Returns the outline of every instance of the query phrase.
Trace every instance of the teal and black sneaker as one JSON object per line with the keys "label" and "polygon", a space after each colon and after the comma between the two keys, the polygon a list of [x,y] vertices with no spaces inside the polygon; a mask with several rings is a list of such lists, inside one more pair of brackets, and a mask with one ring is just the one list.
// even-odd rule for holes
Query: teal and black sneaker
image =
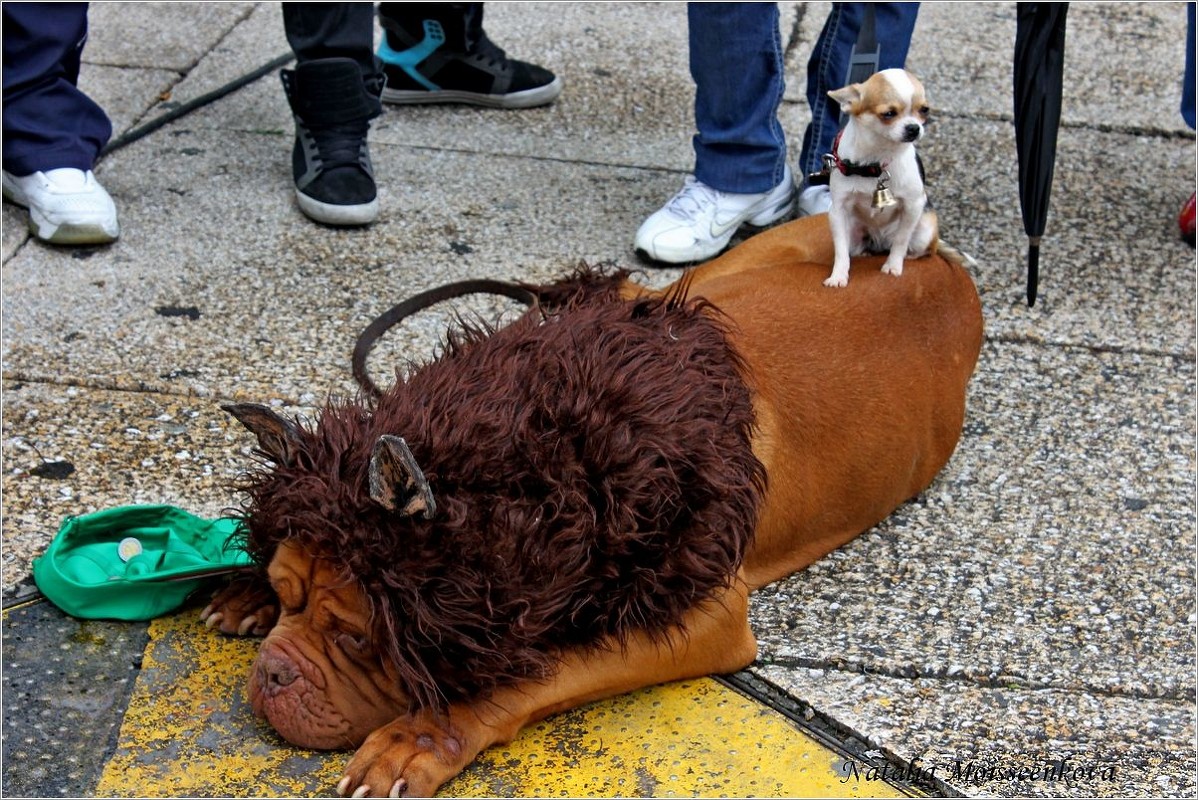
{"label": "teal and black sneaker", "polygon": [[552,72],[537,65],[508,58],[503,50],[490,41],[482,27],[483,4],[401,3],[380,3],[379,15],[384,37],[377,53],[387,79],[382,95],[383,102],[399,104],[461,103],[501,108],[527,108],[551,103],[561,92],[561,82]]}

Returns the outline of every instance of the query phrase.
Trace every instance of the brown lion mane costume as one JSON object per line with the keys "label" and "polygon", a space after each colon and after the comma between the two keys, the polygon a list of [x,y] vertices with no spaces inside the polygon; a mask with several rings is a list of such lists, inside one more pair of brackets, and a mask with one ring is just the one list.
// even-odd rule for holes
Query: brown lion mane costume
{"label": "brown lion mane costume", "polygon": [[[685,612],[730,585],[753,534],[766,476],[749,443],[755,417],[739,358],[727,341],[724,319],[702,300],[687,300],[685,285],[667,298],[624,300],[616,290],[625,273],[606,275],[584,269],[567,281],[537,290],[541,303],[506,328],[459,324],[434,360],[414,367],[377,400],[329,401],[313,427],[298,427],[298,449],[290,464],[263,465],[241,479],[243,545],[264,569],[281,543],[288,542],[332,563],[346,582],[356,582],[371,605],[372,640],[397,674],[414,707],[436,707],[459,700],[484,697],[498,687],[553,675],[557,652],[625,639],[635,629],[658,637],[679,624]],[[431,519],[398,514],[371,500],[368,469],[375,444],[385,435],[403,436],[428,481],[438,509]]]}

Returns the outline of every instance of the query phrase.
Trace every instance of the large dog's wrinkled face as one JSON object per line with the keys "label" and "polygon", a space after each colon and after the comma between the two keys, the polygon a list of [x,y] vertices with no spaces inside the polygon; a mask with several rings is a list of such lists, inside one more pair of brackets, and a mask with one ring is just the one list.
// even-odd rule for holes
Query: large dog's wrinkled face
{"label": "large dog's wrinkled face", "polygon": [[307,555],[294,545],[282,544],[268,566],[269,580],[280,601],[280,619],[263,643],[250,677],[249,692],[254,712],[266,719],[284,739],[298,746],[314,749],[347,749],[359,746],[369,733],[407,712],[409,704],[394,673],[376,651],[371,641],[369,604],[356,583],[343,580],[327,561]]}

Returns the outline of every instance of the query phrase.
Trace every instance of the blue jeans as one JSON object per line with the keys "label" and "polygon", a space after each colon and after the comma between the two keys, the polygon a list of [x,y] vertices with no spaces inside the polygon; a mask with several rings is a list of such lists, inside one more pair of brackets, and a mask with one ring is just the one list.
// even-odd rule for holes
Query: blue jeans
{"label": "blue jeans", "polygon": [[[786,160],[786,139],[776,116],[784,91],[783,56],[776,3],[688,3],[690,67],[695,84],[695,176],[705,184],[725,192],[754,193],[769,191],[782,181]],[[839,109],[825,93],[843,85],[863,14],[864,3],[835,3],[824,26],[808,66],[808,100],[814,117],[805,135],[799,168],[806,172],[818,169],[821,155],[829,150],[838,127]],[[875,3],[877,41],[881,44],[880,69],[904,66],[919,4]]]}
{"label": "blue jeans", "polygon": [[17,176],[59,168],[92,169],[97,156],[112,134],[111,123],[102,108],[77,88],[81,55],[87,32],[87,3],[44,4],[3,3],[3,169]]}
{"label": "blue jeans", "polygon": [[768,191],[781,183],[786,165],[786,140],[776,114],[784,91],[783,57],[777,5],[772,3],[688,3],[689,58],[691,74],[695,83],[695,119],[698,132],[693,139],[696,178],[711,187],[731,193],[756,193]]}

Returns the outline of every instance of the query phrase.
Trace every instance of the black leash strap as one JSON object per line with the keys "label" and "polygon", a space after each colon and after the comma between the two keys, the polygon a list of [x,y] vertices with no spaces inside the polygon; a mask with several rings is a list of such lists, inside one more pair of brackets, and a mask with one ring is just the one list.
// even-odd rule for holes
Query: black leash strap
{"label": "black leash strap", "polygon": [[504,296],[531,306],[537,302],[537,294],[520,284],[492,279],[474,279],[447,284],[419,293],[395,305],[372,321],[359,337],[353,351],[351,363],[354,377],[364,392],[371,397],[379,397],[382,393],[370,377],[366,367],[367,356],[374,345],[383,334],[407,317],[439,302],[473,294],[492,294]]}

